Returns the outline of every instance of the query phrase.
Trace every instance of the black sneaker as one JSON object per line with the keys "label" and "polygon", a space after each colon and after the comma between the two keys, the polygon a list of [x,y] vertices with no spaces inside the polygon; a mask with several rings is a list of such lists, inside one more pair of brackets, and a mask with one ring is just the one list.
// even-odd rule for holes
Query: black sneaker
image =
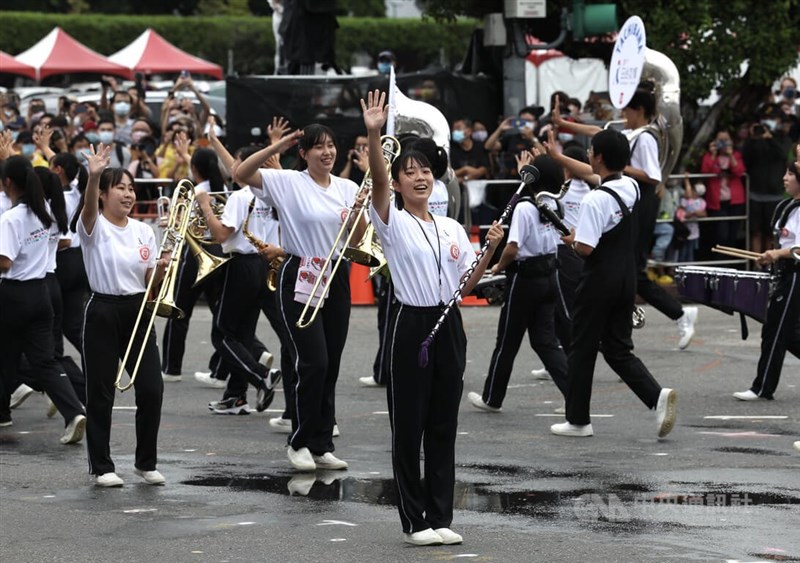
{"label": "black sneaker", "polygon": [[282,377],[281,371],[277,369],[271,369],[263,380],[263,385],[257,390],[257,398],[256,409],[258,412],[262,412],[268,408],[272,402],[274,397],[274,391],[275,387]]}
{"label": "black sneaker", "polygon": [[250,412],[249,406],[245,398],[238,397],[230,397],[230,398],[219,401],[209,403],[209,409],[213,412],[217,414],[244,415],[248,415]]}
{"label": "black sneaker", "polygon": [[13,423],[10,414],[6,413],[0,413],[0,427],[5,427],[12,426]]}

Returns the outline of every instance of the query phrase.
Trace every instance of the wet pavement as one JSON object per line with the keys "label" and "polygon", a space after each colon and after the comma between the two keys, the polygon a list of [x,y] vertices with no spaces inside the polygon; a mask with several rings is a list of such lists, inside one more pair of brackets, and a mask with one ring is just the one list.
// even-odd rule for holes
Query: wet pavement
{"label": "wet pavement", "polygon": [[[135,414],[132,391],[117,396],[111,449],[125,487],[104,491],[91,485],[83,447],[58,445],[63,420],[45,418],[46,401],[34,395],[13,413],[14,426],[0,430],[0,561],[7,562],[72,561],[298,561],[443,561],[459,559],[486,561],[800,561],[800,454],[791,447],[800,437],[800,360],[788,358],[775,401],[737,402],[729,394],[747,389],[757,362],[759,339],[740,340],[738,319],[701,307],[695,340],[687,351],[678,352],[676,325],[649,309],[646,328],[635,333],[636,351],[661,383],[679,392],[679,421],[667,440],[657,441],[654,417],[599,360],[593,398],[594,438],[552,437],[548,425],[564,419],[552,411],[564,403],[552,383],[531,378],[530,369],[541,365],[528,347],[520,351],[502,413],[477,412],[464,398],[460,412],[453,529],[464,535],[464,545],[420,548],[403,544],[390,465],[390,437],[384,389],[359,387],[358,377],[369,375],[377,340],[375,309],[355,308],[337,394],[337,420],[343,436],[335,439],[338,456],[350,462],[350,470],[293,473],[284,454],[285,435],[275,433],[267,424],[284,406],[280,392],[269,411],[245,416],[213,416],[205,406],[222,393],[194,382],[193,371],[205,367],[211,317],[202,309],[194,313],[182,383],[166,384],[158,464],[168,483],[164,488],[145,485],[132,473]],[[499,308],[474,307],[463,310],[469,344],[465,391],[480,391],[493,346]],[[278,348],[264,320],[258,330],[270,348]]]}

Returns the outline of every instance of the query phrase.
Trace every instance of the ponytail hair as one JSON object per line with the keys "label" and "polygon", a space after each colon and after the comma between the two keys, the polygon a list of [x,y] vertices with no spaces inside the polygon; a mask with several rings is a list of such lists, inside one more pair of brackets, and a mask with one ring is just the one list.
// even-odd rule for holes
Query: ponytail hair
{"label": "ponytail hair", "polygon": [[449,161],[447,153],[444,148],[437,145],[433,139],[429,138],[419,138],[411,142],[407,150],[419,151],[425,155],[430,163],[431,170],[435,179],[443,177],[447,171],[449,165]]}
{"label": "ponytail hair", "polygon": [[33,212],[47,229],[53,224],[53,220],[48,211],[42,185],[29,160],[22,156],[16,155],[7,159],[0,173],[2,179],[8,178],[22,194],[23,198],[29,209]]}
{"label": "ponytail hair", "polygon": [[199,177],[195,179],[207,180],[210,185],[210,191],[217,192],[224,190],[224,181],[219,166],[219,160],[216,153],[212,149],[206,148],[199,148],[193,154],[191,160],[191,166],[195,167]]}
{"label": "ponytail hair", "polygon": [[85,166],[81,165],[78,159],[74,154],[67,152],[62,152],[56,154],[50,161],[51,165],[63,168],[68,182],[72,182],[77,176],[78,182],[77,188],[81,194],[85,191],[88,180],[88,173]]}
{"label": "ponytail hair", "polygon": [[50,211],[58,227],[59,233],[66,234],[68,231],[68,219],[66,211],[66,205],[60,181],[58,175],[54,173],[45,167],[39,166],[34,168],[34,172],[38,176],[42,186],[45,199],[50,202]]}

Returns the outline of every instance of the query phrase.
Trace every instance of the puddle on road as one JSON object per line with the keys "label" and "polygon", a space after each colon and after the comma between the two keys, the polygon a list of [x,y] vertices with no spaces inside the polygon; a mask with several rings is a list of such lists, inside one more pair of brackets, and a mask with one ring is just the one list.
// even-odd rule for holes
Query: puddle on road
{"label": "puddle on road", "polygon": [[[646,511],[681,510],[686,507],[723,509],[752,507],[762,505],[800,505],[800,497],[772,492],[756,493],[737,491],[736,487],[720,484],[704,491],[693,491],[690,483],[683,484],[686,488],[681,492],[660,492],[642,483],[607,483],[601,488],[578,488],[567,490],[499,490],[502,485],[495,483],[470,483],[458,481],[455,485],[455,509],[530,517],[547,520],[571,517],[590,522],[626,522],[626,532],[637,531],[629,525],[635,524]],[[187,485],[225,488],[236,491],[256,491],[285,495],[302,496],[319,501],[337,501],[384,505],[395,505],[396,491],[393,478],[356,478],[341,472],[329,471],[285,475],[255,474],[217,474],[198,476],[182,482]],[[536,472],[526,468],[482,465],[468,467],[491,475],[518,476],[526,481],[555,479],[588,478],[588,476],[576,473]]]}

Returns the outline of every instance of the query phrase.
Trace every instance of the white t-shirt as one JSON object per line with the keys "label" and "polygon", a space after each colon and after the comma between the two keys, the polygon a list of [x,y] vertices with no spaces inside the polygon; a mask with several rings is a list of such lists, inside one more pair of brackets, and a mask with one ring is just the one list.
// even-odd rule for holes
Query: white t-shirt
{"label": "white t-shirt", "polygon": [[[790,248],[794,246],[800,245],[800,208],[795,208],[791,213],[786,224],[780,232],[779,237],[780,248]],[[775,226],[777,229],[777,222]]]}
{"label": "white t-shirt", "polygon": [[649,177],[658,182],[662,179],[659,157],[658,145],[654,136],[648,132],[643,132],[639,134],[632,140],[636,130],[626,129],[621,132],[629,139],[631,146],[631,167],[642,170]]}
{"label": "white t-shirt", "polygon": [[446,185],[441,180],[435,179],[434,180],[432,192],[428,200],[428,209],[431,214],[446,217],[447,215],[449,199],[449,194]]}
{"label": "white t-shirt", "polygon": [[536,256],[555,253],[558,239],[554,225],[549,222],[542,222],[540,212],[531,201],[522,201],[515,207],[509,231],[508,242],[517,244],[519,249],[516,260],[520,260]]}
{"label": "white t-shirt", "polygon": [[[71,225],[79,204],[81,195],[77,187],[77,178],[70,183],[69,188],[64,191],[64,196],[68,221],[69,225]],[[70,248],[80,247],[80,238],[78,237],[76,232],[70,231],[67,235],[70,239]]]}
{"label": "white t-shirt", "polygon": [[[248,215],[250,202],[255,197],[252,191],[248,186],[232,193],[228,198],[223,215],[220,219],[221,223],[227,227],[235,229],[234,233],[222,244],[223,251],[227,253],[234,252],[242,254],[254,254],[258,251],[247,239],[243,233],[243,224]],[[277,232],[277,222],[271,217],[271,208],[260,199],[256,198],[254,207],[248,223],[248,231],[259,240],[271,244],[276,244]]]}
{"label": "white t-shirt", "polygon": [[259,169],[262,179],[262,186],[251,187],[254,194],[269,206],[273,206],[278,210],[281,227],[281,245],[288,254],[304,257],[325,257],[329,253],[332,242],[335,238],[349,209],[353,206],[359,187],[352,181],[331,175],[329,187],[325,188],[318,185],[311,177],[307,171]]}
{"label": "white t-shirt", "polygon": [[12,208],[12,203],[10,199],[4,191],[0,188],[0,215]]}
{"label": "white t-shirt", "polygon": [[[575,241],[596,248],[603,233],[607,232],[621,222],[623,215],[616,200],[609,194],[596,188],[585,196],[581,205],[576,232]],[[616,192],[630,211],[632,210],[638,197],[638,184],[631,178],[623,175],[621,178],[609,181],[603,184]]]}
{"label": "white t-shirt", "polygon": [[45,278],[47,271],[49,257],[50,239],[53,232],[57,232],[57,227],[54,222],[50,228],[45,227],[39,219],[29,208],[25,203],[19,203],[0,216],[0,255],[9,258],[12,262],[11,268],[7,272],[0,274],[0,278],[23,281]]}
{"label": "white t-shirt", "polygon": [[584,181],[577,178],[573,178],[570,183],[570,187],[564,197],[560,200],[564,211],[564,216],[563,221],[566,226],[572,228],[576,228],[581,205],[583,199],[591,190],[590,186]]}
{"label": "white t-shirt", "polygon": [[463,227],[456,221],[447,217],[432,216],[435,222],[427,222],[417,218],[405,210],[400,211],[393,205],[389,205],[389,222],[384,225],[374,208],[370,206],[371,219],[380,237],[391,272],[393,285],[398,299],[401,303],[411,306],[435,306],[449,301],[460,283],[462,277],[475,259],[475,252]]}
{"label": "white t-shirt", "polygon": [[154,232],[150,226],[137,220],[129,218],[126,227],[117,227],[111,223],[100,213],[97,218],[91,235],[87,234],[85,227],[80,218],[77,224],[82,246],[85,267],[91,291],[111,295],[130,295],[142,293],[146,290],[145,271],[155,267],[158,251]]}

